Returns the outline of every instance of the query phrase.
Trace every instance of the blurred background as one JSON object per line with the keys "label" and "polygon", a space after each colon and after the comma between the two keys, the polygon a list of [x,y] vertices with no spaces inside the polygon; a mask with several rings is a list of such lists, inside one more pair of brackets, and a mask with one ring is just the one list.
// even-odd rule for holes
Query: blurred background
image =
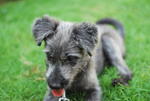
{"label": "blurred background", "polygon": [[[126,39],[125,39],[127,50],[127,55],[126,59],[127,63],[134,74],[134,77],[129,86],[125,86],[111,87],[111,79],[117,77],[117,73],[115,68],[110,69],[106,69],[101,77],[98,78],[102,86],[103,94],[103,101],[149,101],[150,97],[150,33],[150,0],[86,0],[0,0],[0,101],[42,101],[45,94],[46,88],[46,84],[44,80],[45,66],[44,59],[45,55],[42,51],[43,47],[38,47],[35,42],[32,36],[31,26],[35,18],[40,17],[47,14],[61,20],[79,22],[83,22],[83,21],[95,23],[98,20],[102,18],[109,17],[114,18],[122,22],[125,28],[126,34]],[[71,97],[71,101],[82,101],[82,97],[76,94]]]}

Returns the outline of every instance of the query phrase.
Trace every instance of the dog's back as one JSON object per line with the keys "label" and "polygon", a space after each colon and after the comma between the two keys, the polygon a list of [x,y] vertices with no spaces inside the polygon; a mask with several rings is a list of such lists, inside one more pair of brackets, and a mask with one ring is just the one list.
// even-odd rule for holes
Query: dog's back
{"label": "dog's back", "polygon": [[[99,41],[100,41],[97,46],[95,57],[96,65],[97,72],[98,74],[102,72],[104,66],[109,64],[110,66],[111,62],[108,58],[108,56],[106,52],[104,50],[105,46],[104,43],[105,45],[104,41],[106,37],[109,41],[108,37],[109,38],[118,46],[115,47],[120,49],[118,50],[120,50],[123,57],[124,57],[125,53],[124,36],[125,38],[124,33],[124,29],[121,23],[113,19],[107,18],[105,19],[103,19],[96,22],[98,30],[99,37]],[[114,53],[112,52],[111,52],[112,54]]]}

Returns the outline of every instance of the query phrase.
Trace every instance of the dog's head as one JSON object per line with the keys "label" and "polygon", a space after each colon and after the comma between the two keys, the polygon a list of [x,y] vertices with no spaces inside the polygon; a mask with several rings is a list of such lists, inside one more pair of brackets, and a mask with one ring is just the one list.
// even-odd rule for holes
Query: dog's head
{"label": "dog's head", "polygon": [[54,89],[65,88],[69,86],[72,82],[78,73],[83,70],[88,63],[97,42],[97,28],[92,24],[86,23],[76,24],[65,22],[57,21],[49,17],[44,17],[36,20],[34,25],[33,26],[33,34],[36,41],[39,46],[40,46],[43,40],[45,42],[45,46],[44,53],[45,51],[47,57],[46,61],[47,67],[46,75],[48,84],[50,88]]}

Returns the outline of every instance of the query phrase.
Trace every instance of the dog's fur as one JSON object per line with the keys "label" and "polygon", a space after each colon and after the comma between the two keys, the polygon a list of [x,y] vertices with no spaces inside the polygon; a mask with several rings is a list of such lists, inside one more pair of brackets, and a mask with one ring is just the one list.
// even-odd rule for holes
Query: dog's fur
{"label": "dog's fur", "polygon": [[[106,64],[114,65],[118,70],[121,77],[113,80],[113,85],[118,84],[116,83],[128,84],[128,80],[130,80],[132,75],[130,70],[129,70],[127,65],[124,60],[125,53],[124,40],[124,32],[122,25],[118,22],[114,20],[110,19],[104,19],[99,21],[95,24],[85,23],[75,23],[59,21],[47,16],[42,17],[36,20],[33,26],[33,34],[36,41],[39,46],[40,46],[43,40],[45,43],[45,47],[44,51],[47,57],[46,62],[47,66],[46,77],[48,85],[48,92],[43,101],[58,101],[58,97],[54,97],[51,93],[51,89],[58,89],[63,88],[68,91],[83,91],[87,93],[86,98],[85,96],[86,101],[100,101],[101,97],[101,91],[97,77],[97,75],[101,73]],[[115,29],[109,25],[114,25]]]}

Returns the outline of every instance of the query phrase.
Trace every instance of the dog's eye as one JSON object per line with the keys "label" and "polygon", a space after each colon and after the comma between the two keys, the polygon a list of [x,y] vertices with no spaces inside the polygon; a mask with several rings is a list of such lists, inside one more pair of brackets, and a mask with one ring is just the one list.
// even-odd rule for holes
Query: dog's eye
{"label": "dog's eye", "polygon": [[48,60],[52,60],[54,58],[51,56],[47,56],[48,58]]}
{"label": "dog's eye", "polygon": [[56,63],[56,58],[52,56],[47,56],[48,61],[52,63]]}
{"label": "dog's eye", "polygon": [[77,62],[79,58],[80,57],[74,56],[68,56],[67,59],[70,64],[74,66]]}
{"label": "dog's eye", "polygon": [[52,56],[47,56],[48,61],[53,62],[53,60],[54,60]]}
{"label": "dog's eye", "polygon": [[50,61],[54,60],[54,57],[49,53],[46,54],[48,60]]}

